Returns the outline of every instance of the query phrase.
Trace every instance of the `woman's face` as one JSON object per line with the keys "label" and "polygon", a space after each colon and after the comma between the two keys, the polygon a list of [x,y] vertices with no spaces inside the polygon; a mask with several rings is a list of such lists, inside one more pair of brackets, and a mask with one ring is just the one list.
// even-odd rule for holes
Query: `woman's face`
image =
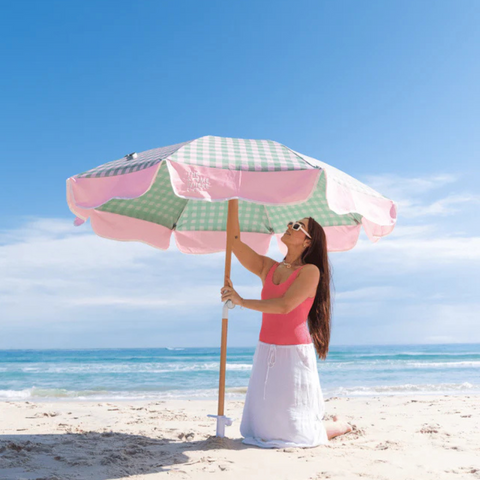
{"label": "woman's face", "polygon": [[308,246],[308,242],[305,240],[310,240],[308,236],[300,229],[297,231],[292,228],[295,222],[300,223],[303,229],[308,233],[310,233],[308,230],[308,218],[303,218],[298,220],[287,223],[287,228],[282,238],[283,242],[288,245],[303,245],[305,242]]}

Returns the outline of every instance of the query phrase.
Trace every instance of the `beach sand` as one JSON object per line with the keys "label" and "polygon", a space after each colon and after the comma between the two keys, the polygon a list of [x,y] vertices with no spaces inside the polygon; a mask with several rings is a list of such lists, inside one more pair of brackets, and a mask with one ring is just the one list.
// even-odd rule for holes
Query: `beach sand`
{"label": "beach sand", "polygon": [[228,479],[286,479],[290,480],[345,479],[453,480],[480,479],[480,396],[419,396],[337,397],[326,399],[327,421],[337,414],[345,417],[354,428],[352,432],[332,439],[330,445],[311,448],[264,449],[243,444],[239,430],[244,401],[226,401],[225,414],[234,419],[232,426],[226,427],[226,438],[215,438],[216,419],[206,416],[217,412],[217,402],[193,400],[85,402],[77,401],[51,402],[28,402],[16,401],[0,403],[0,480],[137,479],[148,480],[160,478],[197,479],[211,478]]}

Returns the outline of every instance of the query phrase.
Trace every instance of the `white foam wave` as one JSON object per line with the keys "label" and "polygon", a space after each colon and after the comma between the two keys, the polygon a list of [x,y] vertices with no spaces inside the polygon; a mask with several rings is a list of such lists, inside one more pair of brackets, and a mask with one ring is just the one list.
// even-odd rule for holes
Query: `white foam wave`
{"label": "white foam wave", "polygon": [[460,361],[456,362],[409,362],[404,365],[419,367],[424,367],[443,368],[447,368],[470,367],[476,367],[480,366],[480,361]]}
{"label": "white foam wave", "polygon": [[[377,357],[375,356],[381,357],[385,356],[389,357],[401,355],[410,356],[464,356],[468,355],[473,356],[480,356],[480,351],[474,352],[412,352],[408,351],[406,352],[377,353],[350,353],[346,354],[350,357]],[[330,353],[332,356],[343,355],[334,351]]]}
{"label": "white foam wave", "polygon": [[480,394],[480,385],[475,385],[468,382],[464,382],[460,384],[449,383],[441,384],[410,384],[383,386],[374,386],[338,387],[324,392],[324,397],[337,396],[361,396],[384,395],[397,395],[420,394],[429,394],[433,395],[440,394],[470,393],[475,394]]}
{"label": "white foam wave", "polygon": [[415,368],[426,368],[430,367],[435,368],[443,368],[480,367],[480,361],[441,361],[437,362],[419,361],[414,361],[402,359],[387,359],[381,360],[376,360],[364,361],[360,360],[353,362],[330,362],[320,363],[322,369],[334,369],[332,370],[343,369],[349,370],[356,369],[375,369],[394,368],[398,369]]}
{"label": "white foam wave", "polygon": [[[100,401],[127,400],[135,400],[188,399],[218,399],[218,388],[208,389],[158,391],[160,392],[144,391],[129,392],[125,391],[90,391],[86,390],[82,391],[78,391],[61,389],[45,389],[34,387],[18,391],[12,390],[0,390],[0,401]],[[246,387],[236,387],[234,388],[227,388],[225,392],[225,398],[230,399],[244,398],[246,391]]]}
{"label": "white foam wave", "polygon": [[[160,391],[123,391],[89,390],[78,391],[61,389],[48,389],[33,387],[25,390],[0,390],[0,401],[70,401],[97,400],[101,401],[128,400],[194,399],[214,400],[218,399],[218,388]],[[408,384],[384,386],[369,386],[339,387],[328,389],[323,389],[324,398],[329,398],[335,396],[343,397],[374,396],[421,395],[458,395],[465,394],[480,395],[480,384],[473,384],[469,382],[464,382],[460,384],[449,383],[441,384]],[[247,390],[247,386],[226,387],[225,397],[229,399],[244,399]]]}
{"label": "white foam wave", "polygon": [[[87,373],[94,374],[99,373],[103,374],[114,373],[158,373],[200,371],[219,371],[220,366],[219,362],[191,363],[178,363],[153,363],[131,364],[92,364],[53,366],[46,364],[38,364],[34,366],[22,367],[19,370],[26,373],[51,373],[64,374]],[[226,370],[251,370],[252,366],[251,364],[226,363]]]}

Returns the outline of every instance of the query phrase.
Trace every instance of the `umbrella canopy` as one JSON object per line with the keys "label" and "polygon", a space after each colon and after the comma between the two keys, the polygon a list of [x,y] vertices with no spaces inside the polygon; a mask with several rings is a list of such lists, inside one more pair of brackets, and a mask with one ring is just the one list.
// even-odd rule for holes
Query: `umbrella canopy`
{"label": "umbrella canopy", "polygon": [[[161,249],[168,249],[173,231],[178,249],[184,253],[201,254],[225,251],[225,283],[230,277],[233,236],[233,209],[237,207],[242,241],[261,254],[267,254],[272,236],[276,236],[280,250],[286,254],[287,248],[280,239],[289,221],[311,215],[325,229],[328,251],[344,251],[355,247],[362,225],[373,242],[393,231],[396,220],[396,206],[393,201],[337,169],[273,141],[204,136],[196,140],[128,155],[67,179],[67,203],[76,217],[74,224],[79,226],[89,218],[94,232],[103,237],[126,241],[140,241]],[[217,436],[224,437],[226,425],[232,425],[232,419],[224,415],[228,309],[235,305],[229,300],[223,305],[218,407],[217,418]]]}
{"label": "umbrella canopy", "polygon": [[183,253],[200,254],[226,251],[227,200],[238,199],[239,217],[242,241],[264,256],[268,251],[271,239],[275,236],[282,254],[288,252],[281,239],[288,222],[311,215],[325,229],[328,251],[345,251],[355,247],[362,225],[372,243],[393,231],[396,221],[396,203],[334,167],[271,140],[255,140],[207,136],[195,140],[132,154],[73,176],[67,179],[67,201],[70,209],[76,216],[75,225],[80,225],[90,218],[92,229],[100,236],[117,240],[143,242],[160,249],[168,249],[172,231],[178,248]]}

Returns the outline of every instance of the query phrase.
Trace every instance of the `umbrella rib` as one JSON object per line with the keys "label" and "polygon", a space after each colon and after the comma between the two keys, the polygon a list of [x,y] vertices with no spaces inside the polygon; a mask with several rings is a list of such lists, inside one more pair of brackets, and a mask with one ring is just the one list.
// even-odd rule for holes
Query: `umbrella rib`
{"label": "umbrella rib", "polygon": [[269,217],[268,212],[266,208],[266,206],[264,203],[264,208],[265,212],[268,222],[270,233],[274,233],[274,231],[271,225],[271,222]]}
{"label": "umbrella rib", "polygon": [[355,215],[353,214],[357,212],[350,212],[347,214],[354,220],[357,225],[361,223],[361,222],[357,220],[354,216]]}
{"label": "umbrella rib", "polygon": [[281,145],[292,153],[303,161],[308,165],[309,165],[314,168],[323,170],[322,168],[316,165],[311,163],[304,158],[301,154],[294,151],[290,148],[285,145],[281,144],[279,145]]}
{"label": "umbrella rib", "polygon": [[172,231],[174,227],[175,229],[178,222],[179,221],[181,216],[186,208],[188,204],[189,200],[187,199],[183,208],[179,215],[178,215],[177,219],[174,223],[172,227]]}

